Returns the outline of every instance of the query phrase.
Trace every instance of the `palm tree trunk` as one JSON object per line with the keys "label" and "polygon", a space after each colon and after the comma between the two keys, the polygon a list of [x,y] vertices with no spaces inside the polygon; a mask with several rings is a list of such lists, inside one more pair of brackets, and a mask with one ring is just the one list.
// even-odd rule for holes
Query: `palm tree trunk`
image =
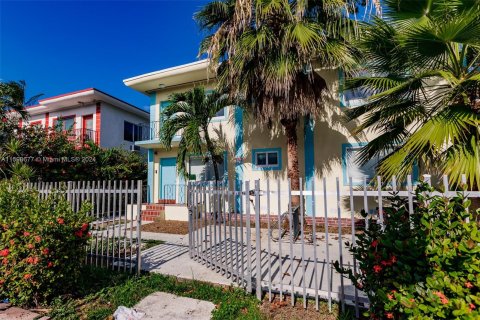
{"label": "palm tree trunk", "polygon": [[[284,127],[287,140],[287,175],[291,182],[291,190],[299,190],[300,186],[300,180],[299,182],[300,175],[299,171],[298,150],[298,144],[297,129],[298,119],[282,119],[281,123]],[[292,196],[291,202],[292,206],[298,206],[300,203],[300,196]]]}
{"label": "palm tree trunk", "polygon": [[[290,180],[291,186],[291,190],[298,191],[300,188],[300,175],[299,171],[298,150],[298,143],[297,130],[298,118],[293,119],[282,119],[281,123],[285,129],[285,132],[287,140],[287,175]],[[293,214],[293,219],[292,223],[293,229],[293,234],[296,238],[299,234],[299,219],[300,211],[298,208]],[[291,196],[290,203],[292,210],[300,205],[300,196]]]}

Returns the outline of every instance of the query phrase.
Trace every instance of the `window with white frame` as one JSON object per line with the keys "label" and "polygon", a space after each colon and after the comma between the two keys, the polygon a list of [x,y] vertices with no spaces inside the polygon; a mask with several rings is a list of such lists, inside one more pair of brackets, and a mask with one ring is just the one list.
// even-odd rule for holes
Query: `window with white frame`
{"label": "window with white frame", "polygon": [[[191,181],[210,181],[215,180],[215,176],[214,169],[212,161],[204,163],[204,158],[199,156],[191,156],[189,159],[189,177]],[[223,180],[226,174],[226,170],[225,165],[226,161],[224,156],[224,162],[217,164],[219,176],[219,180]]]}
{"label": "window with white frame", "polygon": [[355,185],[359,185],[363,184],[364,177],[367,177],[367,183],[375,177],[375,172],[376,166],[380,160],[379,157],[372,158],[368,162],[363,165],[359,163],[359,155],[361,148],[366,144],[362,144],[358,145],[344,145],[343,158],[344,184],[349,185],[349,178],[352,177],[352,183]]}
{"label": "window with white frame", "polygon": [[277,170],[281,169],[281,149],[277,148],[278,149],[253,149],[253,161],[254,169],[261,170]]}
{"label": "window with white frame", "polygon": [[[343,71],[340,74],[340,91],[341,106],[345,107],[350,108],[361,106],[367,102],[370,96],[374,95],[374,92],[367,90],[363,88],[353,90],[353,89],[348,90],[344,89],[345,83],[345,77]],[[373,74],[369,72],[365,71],[361,71],[355,76],[357,77],[380,76],[379,74]]]}

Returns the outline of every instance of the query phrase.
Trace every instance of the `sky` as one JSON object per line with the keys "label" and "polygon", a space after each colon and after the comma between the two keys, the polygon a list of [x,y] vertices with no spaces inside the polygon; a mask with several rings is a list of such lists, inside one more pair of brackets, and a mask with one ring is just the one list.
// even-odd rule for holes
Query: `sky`
{"label": "sky", "polygon": [[186,0],[168,1],[164,0],[138,1],[46,1],[0,0],[0,77],[1,81],[22,80],[27,81],[27,97],[42,93],[44,98],[87,88],[94,87],[144,109],[148,108],[149,102],[148,97],[127,87],[123,83],[124,79],[197,60],[198,47],[203,35],[191,16],[209,1],[197,0]]}

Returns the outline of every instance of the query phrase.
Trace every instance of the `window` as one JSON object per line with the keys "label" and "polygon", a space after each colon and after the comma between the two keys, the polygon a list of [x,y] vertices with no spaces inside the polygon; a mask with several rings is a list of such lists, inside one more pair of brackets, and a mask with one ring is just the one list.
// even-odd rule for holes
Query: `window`
{"label": "window", "polygon": [[[203,157],[195,156],[191,156],[189,159],[189,172],[190,180],[197,181],[210,181],[215,180],[215,176],[213,164],[210,160],[208,163],[204,163]],[[228,153],[224,152],[223,159],[223,163],[218,164],[219,179],[222,180],[227,177],[227,166],[226,168],[227,160],[227,154]]]}
{"label": "window", "polygon": [[134,131],[134,126],[132,123],[125,121],[124,122],[124,140],[127,141],[133,142],[134,136],[133,129]]}
{"label": "window", "polygon": [[53,124],[55,128],[58,125],[60,125],[61,129],[65,131],[69,130],[74,128],[75,124],[75,116],[70,116],[66,117],[60,117],[56,119],[53,120]]}
{"label": "window", "polygon": [[218,117],[225,117],[225,108],[223,108],[217,112],[215,116],[215,118]]}
{"label": "window", "polygon": [[274,148],[272,149],[254,149],[252,155],[252,164],[254,170],[281,170],[281,148]]}
{"label": "window", "polygon": [[143,140],[142,135],[143,131],[142,130],[142,126],[131,123],[127,121],[124,121],[124,140],[132,142],[137,141],[141,141]]}
{"label": "window", "polygon": [[[344,90],[345,82],[345,78],[344,74],[341,70],[339,75],[340,87],[340,101],[341,107],[347,107],[347,108],[360,106],[366,103],[369,97],[375,94],[364,89],[348,90]],[[370,76],[371,74],[362,70],[357,76],[362,77]]]}
{"label": "window", "polygon": [[343,147],[343,155],[342,153],[343,161],[342,166],[344,178],[344,185],[349,185],[349,178],[352,177],[352,185],[362,185],[365,175],[367,178],[367,184],[373,178],[375,177],[375,172],[376,166],[380,160],[379,157],[370,159],[366,164],[360,165],[358,162],[359,157],[359,153],[362,147],[366,145],[366,143],[361,143],[357,144],[344,144]]}
{"label": "window", "polygon": [[[358,160],[360,149],[368,143],[359,143],[357,144],[343,144],[342,149],[342,159],[343,179],[344,185],[349,185],[349,178],[352,177],[352,185],[363,185],[363,181],[365,176],[367,177],[367,184],[374,178],[377,176],[376,169],[377,164],[393,150],[393,146],[390,151],[382,151],[381,154],[376,157],[371,159],[363,165],[359,165]],[[418,180],[419,172],[418,164],[414,164],[411,171],[412,178],[414,182]]]}

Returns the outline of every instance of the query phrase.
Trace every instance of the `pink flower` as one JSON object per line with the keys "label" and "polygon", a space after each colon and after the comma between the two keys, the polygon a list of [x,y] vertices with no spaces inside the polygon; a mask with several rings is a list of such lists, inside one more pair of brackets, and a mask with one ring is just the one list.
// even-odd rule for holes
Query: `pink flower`
{"label": "pink flower", "polygon": [[465,285],[465,287],[469,289],[473,288],[473,286],[470,282],[466,282]]}
{"label": "pink flower", "polygon": [[386,318],[389,319],[393,319],[394,317],[393,313],[392,312],[389,312],[385,313]]}
{"label": "pink flower", "polygon": [[87,230],[89,226],[87,223],[83,223],[81,229],[83,232]]}
{"label": "pink flower", "polygon": [[378,240],[374,240],[373,242],[372,240],[371,246],[373,247],[377,247],[379,243]]}
{"label": "pink flower", "polygon": [[64,224],[64,219],[62,218],[57,218],[57,222],[60,224]]}
{"label": "pink flower", "polygon": [[24,231],[23,235],[26,237],[30,235],[30,232]]}
{"label": "pink flower", "polygon": [[448,304],[449,301],[443,293],[436,291],[434,292],[433,293],[433,294],[439,297],[442,304]]}
{"label": "pink flower", "polygon": [[53,267],[54,263],[53,265],[53,262],[50,261],[49,263],[48,261],[47,268],[49,268]]}
{"label": "pink flower", "polygon": [[83,236],[83,231],[81,230],[79,230],[75,232],[75,236],[76,236],[80,238]]}
{"label": "pink flower", "polygon": [[470,311],[471,311],[477,307],[472,303],[470,303],[469,306]]}
{"label": "pink flower", "polygon": [[32,276],[31,274],[25,274],[23,278],[26,280],[30,279]]}
{"label": "pink flower", "polygon": [[41,237],[39,236],[35,236],[35,240],[36,242],[40,242],[41,241]]}
{"label": "pink flower", "polygon": [[6,257],[8,256],[10,252],[8,248],[4,248],[6,249],[0,250],[0,257]]}
{"label": "pink flower", "polygon": [[43,250],[42,248],[42,252],[44,255],[48,255],[49,253],[49,249],[48,248],[44,248]]}
{"label": "pink flower", "polygon": [[383,268],[379,265],[375,265],[373,268],[373,269],[375,273],[379,273],[382,269]]}
{"label": "pink flower", "polygon": [[33,249],[34,247],[34,245],[30,243],[28,244],[27,245],[28,250],[29,249]]}

